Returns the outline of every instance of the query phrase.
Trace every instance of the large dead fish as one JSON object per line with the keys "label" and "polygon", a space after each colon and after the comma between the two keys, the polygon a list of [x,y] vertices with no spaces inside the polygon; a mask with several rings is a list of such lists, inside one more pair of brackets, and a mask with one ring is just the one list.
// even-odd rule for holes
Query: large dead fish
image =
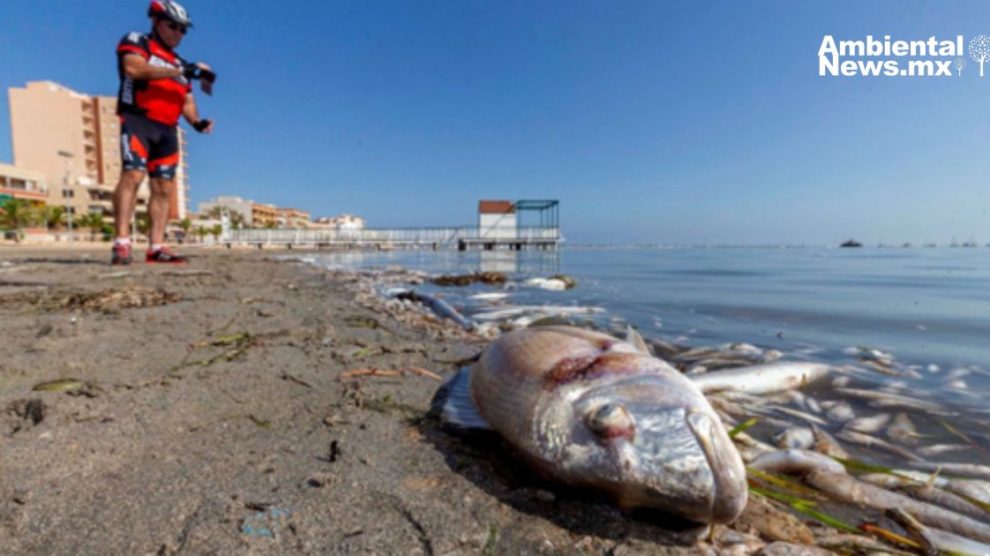
{"label": "large dead fish", "polygon": [[492,343],[470,369],[465,369],[452,380],[444,412],[447,422],[468,426],[486,426],[496,430],[543,474],[571,485],[590,488],[606,494],[622,508],[656,508],[700,522],[734,522],[747,503],[746,473],[741,459],[715,412],[697,387],[669,365],[627,343],[604,334],[567,326],[548,326],[510,332]]}

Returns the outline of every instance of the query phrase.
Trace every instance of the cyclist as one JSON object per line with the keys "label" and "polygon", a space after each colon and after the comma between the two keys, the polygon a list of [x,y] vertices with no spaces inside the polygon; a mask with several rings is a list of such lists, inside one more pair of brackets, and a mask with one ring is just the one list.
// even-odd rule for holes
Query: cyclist
{"label": "cyclist", "polygon": [[133,32],[126,35],[117,46],[118,70],[120,81],[117,109],[121,125],[122,173],[113,197],[116,236],[112,250],[111,264],[130,264],[132,260],[129,224],[135,211],[137,191],[147,172],[150,179],[150,197],[148,205],[150,245],[144,260],[149,263],[184,263],[187,259],[174,253],[164,245],[164,231],[169,214],[170,198],[176,188],[176,170],[180,162],[177,125],[181,115],[199,133],[210,133],[214,129],[211,119],[200,118],[192,90],[192,80],[199,79],[211,85],[216,76],[206,63],[188,63],[174,51],[193,24],[185,9],[176,2],[169,0],[151,0],[148,12],[152,27],[149,34]]}

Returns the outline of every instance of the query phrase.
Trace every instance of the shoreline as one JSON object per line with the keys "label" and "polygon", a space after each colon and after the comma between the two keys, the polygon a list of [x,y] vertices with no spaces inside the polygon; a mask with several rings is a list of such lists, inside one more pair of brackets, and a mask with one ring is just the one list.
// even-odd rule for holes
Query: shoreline
{"label": "shoreline", "polygon": [[[253,250],[190,250],[191,263],[177,267],[149,265],[110,267],[104,249],[35,250],[24,246],[0,251],[0,319],[5,355],[0,362],[0,460],[0,536],[12,552],[30,554],[177,553],[592,554],[706,554],[729,550],[743,554],[798,549],[775,541],[809,544],[827,530],[755,497],[733,527],[668,529],[673,522],[664,517],[626,514],[581,492],[550,484],[519,463],[497,437],[481,434],[457,434],[443,427],[431,409],[440,382],[479,353],[489,340],[395,299],[380,299],[375,284],[422,282],[423,273],[392,268],[374,271],[331,270]],[[801,545],[805,555],[822,550]]]}

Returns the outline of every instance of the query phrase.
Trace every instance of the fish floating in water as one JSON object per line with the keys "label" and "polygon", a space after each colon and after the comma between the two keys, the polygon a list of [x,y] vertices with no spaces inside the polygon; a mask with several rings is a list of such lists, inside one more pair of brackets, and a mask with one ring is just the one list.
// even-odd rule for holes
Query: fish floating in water
{"label": "fish floating in water", "polygon": [[494,429],[539,471],[564,483],[596,490],[611,498],[621,509],[655,508],[702,523],[730,523],[740,515],[747,502],[746,473],[741,458],[718,417],[698,387],[672,367],[631,344],[598,332],[568,326],[548,326],[510,332],[492,343],[473,366],[463,370],[450,381],[448,398],[444,410],[445,421],[456,425]]}

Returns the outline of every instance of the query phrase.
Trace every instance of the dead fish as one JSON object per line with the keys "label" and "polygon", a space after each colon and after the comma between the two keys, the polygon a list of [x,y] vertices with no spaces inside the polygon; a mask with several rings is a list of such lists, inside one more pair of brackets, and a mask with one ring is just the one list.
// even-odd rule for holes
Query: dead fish
{"label": "dead fish", "polygon": [[410,290],[410,291],[400,293],[395,296],[396,299],[404,300],[406,299],[423,304],[441,318],[449,319],[465,330],[471,331],[476,327],[475,323],[462,315],[455,309],[443,300],[434,296]]}
{"label": "dead fish", "polygon": [[763,394],[798,388],[824,377],[830,372],[828,365],[804,362],[775,362],[704,374],[691,377],[692,381],[705,393],[729,390],[739,391],[753,394]]}
{"label": "dead fish", "polygon": [[815,426],[811,427],[815,437],[815,443],[813,447],[815,451],[830,457],[842,459],[849,459],[849,455],[833,437],[823,430]]}
{"label": "dead fish", "polygon": [[797,474],[801,475],[818,471],[834,473],[845,473],[845,467],[839,462],[829,457],[819,453],[803,450],[791,449],[763,454],[750,463],[750,467],[766,472],[775,473]]}
{"label": "dead fish", "polygon": [[886,432],[888,438],[902,444],[909,445],[917,444],[919,435],[916,428],[906,413],[898,413],[893,422]]}
{"label": "dead fish", "polygon": [[963,497],[933,485],[917,481],[901,475],[883,474],[877,473],[873,475],[869,473],[857,476],[860,480],[882,488],[889,489],[908,495],[918,500],[939,506],[974,519],[985,522],[989,517],[985,510],[974,504]]}
{"label": "dead fish", "polygon": [[840,501],[883,510],[898,508],[908,511],[920,521],[928,525],[937,527],[984,542],[990,541],[990,525],[971,518],[931,504],[915,500],[905,495],[893,492],[868,484],[846,474],[824,471],[812,471],[805,476],[806,483]]}
{"label": "dead fish", "polygon": [[810,428],[798,427],[793,427],[780,432],[773,438],[774,442],[779,448],[786,449],[799,449],[806,450],[813,446],[815,441],[813,432]]}
{"label": "dead fish", "polygon": [[851,420],[845,424],[845,428],[865,433],[875,433],[883,429],[891,419],[891,415],[886,413],[883,413],[871,416],[858,417]]}
{"label": "dead fish", "polygon": [[862,433],[853,430],[843,429],[836,434],[836,437],[842,440],[867,447],[881,449],[909,460],[915,461],[922,460],[919,456],[909,451],[889,443],[881,439]]}
{"label": "dead fish", "polygon": [[787,407],[781,407],[772,407],[771,409],[783,414],[795,417],[811,424],[820,425],[824,426],[828,424],[827,421],[813,415]]}
{"label": "dead fish", "polygon": [[894,508],[888,512],[895,520],[916,537],[924,541],[926,552],[954,554],[986,555],[990,554],[990,544],[973,540],[954,533],[932,527],[928,527],[921,523],[910,514],[902,509]]}
{"label": "dead fish", "polygon": [[850,404],[844,401],[840,401],[826,411],[826,415],[831,419],[839,423],[844,423],[854,418],[855,417],[855,413]]}
{"label": "dead fish", "polygon": [[990,480],[990,466],[977,464],[955,463],[946,463],[915,461],[911,465],[927,471],[939,471],[942,473],[953,476],[977,478],[986,480]]}
{"label": "dead fish", "polygon": [[917,449],[919,454],[925,457],[929,457],[949,452],[972,449],[972,445],[962,444],[937,444]]}
{"label": "dead fish", "polygon": [[871,390],[848,388],[836,388],[835,392],[842,395],[872,400],[875,402],[870,405],[889,407],[901,407],[910,409],[914,409],[942,414],[945,411],[941,405],[901,395]]}
{"label": "dead fish", "polygon": [[473,366],[463,370],[451,380],[444,416],[448,423],[469,426],[489,425],[544,474],[569,484],[601,491],[623,508],[656,508],[704,523],[726,523],[734,521],[745,507],[747,496],[746,474],[741,458],[713,409],[696,386],[665,362],[643,353],[630,344],[600,333],[567,326],[548,326],[509,332],[490,344]]}

